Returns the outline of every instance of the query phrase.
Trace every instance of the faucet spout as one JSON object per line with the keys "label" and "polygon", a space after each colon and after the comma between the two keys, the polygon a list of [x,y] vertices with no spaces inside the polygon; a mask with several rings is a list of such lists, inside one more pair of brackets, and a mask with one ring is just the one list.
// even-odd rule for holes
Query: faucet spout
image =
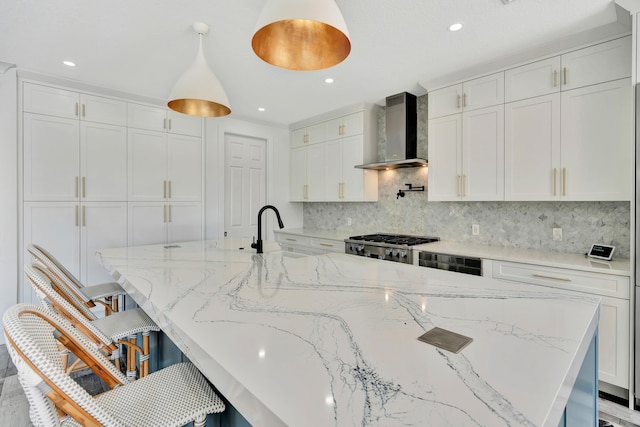
{"label": "faucet spout", "polygon": [[263,253],[262,228],[261,223],[262,223],[261,219],[262,215],[265,210],[270,209],[274,211],[277,217],[278,225],[280,229],[285,228],[279,212],[275,206],[269,205],[265,205],[259,210],[258,215],[258,227],[257,234],[258,232],[258,237],[256,242],[251,244],[252,248],[256,249],[257,253]]}

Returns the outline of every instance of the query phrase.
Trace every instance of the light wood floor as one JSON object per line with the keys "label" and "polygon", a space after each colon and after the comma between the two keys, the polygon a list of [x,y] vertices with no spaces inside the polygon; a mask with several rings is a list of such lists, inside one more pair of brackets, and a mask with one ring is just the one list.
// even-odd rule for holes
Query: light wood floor
{"label": "light wood floor", "polygon": [[[5,345],[0,345],[0,426],[25,427],[32,427],[28,414],[29,410],[28,403],[19,383],[15,367],[11,361]],[[612,427],[640,427],[640,412],[632,411],[625,407],[606,400],[600,399],[599,404],[601,419],[611,423]],[[74,374],[74,378],[91,394],[95,395],[107,390],[106,384],[89,372],[81,372]]]}

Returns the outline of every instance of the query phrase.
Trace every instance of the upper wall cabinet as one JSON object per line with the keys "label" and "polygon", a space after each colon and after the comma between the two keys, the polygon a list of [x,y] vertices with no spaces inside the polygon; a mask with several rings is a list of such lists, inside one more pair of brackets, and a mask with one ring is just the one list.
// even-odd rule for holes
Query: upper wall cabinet
{"label": "upper wall cabinet", "polygon": [[428,118],[430,119],[445,116],[452,114],[498,105],[504,103],[504,73],[500,72],[459,84],[447,87],[430,92],[428,98]]}
{"label": "upper wall cabinet", "polygon": [[178,113],[168,109],[139,104],[128,103],[128,127],[133,128],[166,132],[170,133],[200,137],[202,136],[202,120],[201,118]]}
{"label": "upper wall cabinet", "polygon": [[505,74],[505,102],[510,102],[578,88],[599,83],[621,79],[631,76],[631,37],[627,36],[568,53],[507,70]]}
{"label": "upper wall cabinet", "polygon": [[376,110],[372,108],[365,108],[359,111],[341,114],[336,113],[336,117],[323,120],[319,118],[317,124],[311,119],[291,131],[291,187],[290,191],[291,201],[377,201],[377,172],[354,168],[356,165],[375,161],[377,152],[376,130],[377,126]]}
{"label": "upper wall cabinet", "polygon": [[109,98],[96,96],[30,83],[24,83],[23,90],[23,111],[32,113],[86,121],[125,126],[127,121],[127,108],[125,102]]}

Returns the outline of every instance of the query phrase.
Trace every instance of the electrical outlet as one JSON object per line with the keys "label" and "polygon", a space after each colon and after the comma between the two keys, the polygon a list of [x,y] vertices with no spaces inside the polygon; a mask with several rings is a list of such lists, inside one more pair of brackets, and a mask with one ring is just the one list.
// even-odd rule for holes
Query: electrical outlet
{"label": "electrical outlet", "polygon": [[472,235],[479,235],[479,225],[477,224],[473,224],[472,227]]}
{"label": "electrical outlet", "polygon": [[556,241],[562,241],[562,228],[553,228],[553,240]]}
{"label": "electrical outlet", "polygon": [[347,225],[350,226],[352,225],[352,219],[353,218],[349,217],[347,219]]}

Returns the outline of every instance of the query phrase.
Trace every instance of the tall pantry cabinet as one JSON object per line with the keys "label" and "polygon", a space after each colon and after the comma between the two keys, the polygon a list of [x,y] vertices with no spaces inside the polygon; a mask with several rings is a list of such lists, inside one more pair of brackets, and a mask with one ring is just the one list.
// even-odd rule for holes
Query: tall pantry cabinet
{"label": "tall pantry cabinet", "polygon": [[[23,259],[25,263],[31,261],[26,249],[30,243],[39,244],[48,250],[86,285],[113,280],[95,258],[95,251],[100,248],[199,240],[203,238],[203,168],[202,119],[171,112],[164,108],[84,93],[29,81],[22,81],[22,184]],[[29,286],[23,284],[23,301],[37,301]]]}
{"label": "tall pantry cabinet", "polygon": [[[23,91],[23,230],[24,254],[29,243],[37,243],[52,252],[68,269],[85,283],[95,283],[112,279],[94,258],[93,254],[98,247],[127,246],[127,159],[126,102],[24,82]],[[33,300],[30,288],[24,287],[24,300]],[[25,262],[31,259],[25,255]]]}

